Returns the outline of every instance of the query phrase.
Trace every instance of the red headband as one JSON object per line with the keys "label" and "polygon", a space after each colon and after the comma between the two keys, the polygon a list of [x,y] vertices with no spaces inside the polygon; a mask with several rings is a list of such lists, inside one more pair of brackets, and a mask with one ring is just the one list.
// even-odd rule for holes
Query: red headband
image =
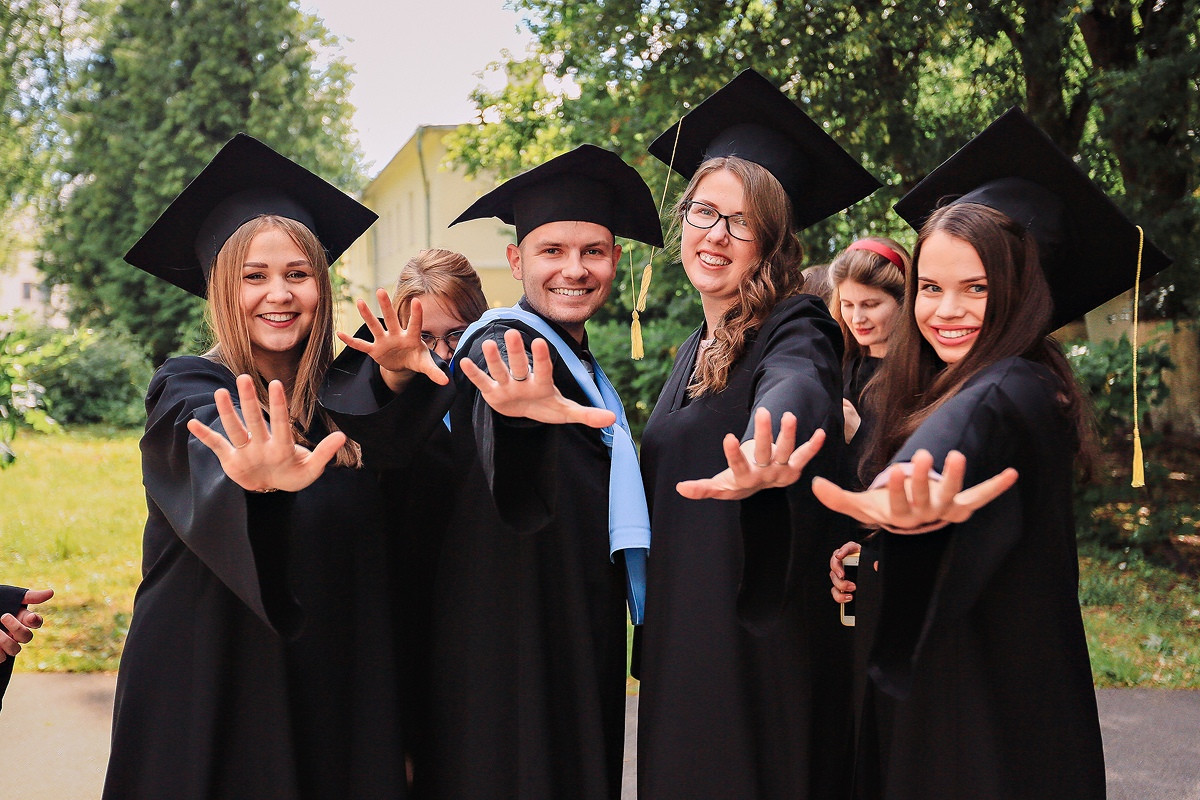
{"label": "red headband", "polygon": [[905,271],[905,267],[902,259],[893,249],[879,242],[868,239],[861,239],[854,242],[847,247],[847,251],[856,250],[864,250],[873,252],[885,258],[895,265],[904,275]]}

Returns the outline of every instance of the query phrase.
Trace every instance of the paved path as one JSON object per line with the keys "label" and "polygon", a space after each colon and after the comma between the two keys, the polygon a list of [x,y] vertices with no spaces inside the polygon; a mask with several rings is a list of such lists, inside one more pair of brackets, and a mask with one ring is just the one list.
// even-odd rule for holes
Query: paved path
{"label": "paved path", "polygon": [[[0,715],[0,741],[5,742],[5,783],[21,789],[13,795],[61,800],[97,800],[106,763],[115,675],[30,674],[20,673],[14,676]],[[1109,800],[1200,800],[1200,691],[1099,690],[1098,695],[1108,771]],[[637,695],[628,696],[629,724],[627,728],[623,800],[635,800],[635,752]]]}

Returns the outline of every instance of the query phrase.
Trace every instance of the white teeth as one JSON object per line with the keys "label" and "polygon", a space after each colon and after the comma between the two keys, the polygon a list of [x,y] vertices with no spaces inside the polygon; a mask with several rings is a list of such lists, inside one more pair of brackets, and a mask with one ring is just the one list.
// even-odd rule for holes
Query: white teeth
{"label": "white teeth", "polygon": [[286,322],[299,315],[292,313],[269,313],[259,315],[265,320],[277,322]]}
{"label": "white teeth", "polygon": [[972,329],[944,330],[939,331],[939,335],[944,338],[953,339],[961,338],[977,331],[977,327]]}
{"label": "white teeth", "polygon": [[584,289],[564,289],[556,288],[550,290],[551,292],[571,297],[582,296],[587,294],[588,290]]}
{"label": "white teeth", "polygon": [[698,254],[699,259],[704,263],[711,266],[726,266],[733,262],[730,260],[713,254],[702,252]]}

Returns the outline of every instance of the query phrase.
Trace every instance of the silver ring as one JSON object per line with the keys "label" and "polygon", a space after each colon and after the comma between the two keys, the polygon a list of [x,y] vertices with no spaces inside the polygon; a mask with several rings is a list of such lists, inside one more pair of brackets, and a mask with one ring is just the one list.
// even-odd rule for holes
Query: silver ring
{"label": "silver ring", "polygon": [[762,468],[766,468],[770,466],[772,462],[764,463],[757,462],[755,459],[752,463],[757,467]]}
{"label": "silver ring", "polygon": [[246,447],[251,443],[252,439],[252,435],[248,431],[248,436],[247,441],[240,445],[234,445],[234,449],[238,450],[242,449]]}
{"label": "silver ring", "polygon": [[784,466],[788,466],[789,462],[785,461],[783,462],[772,462],[776,465]]}
{"label": "silver ring", "polygon": [[513,381],[522,382],[528,379],[529,375],[528,374],[522,377],[512,376]]}

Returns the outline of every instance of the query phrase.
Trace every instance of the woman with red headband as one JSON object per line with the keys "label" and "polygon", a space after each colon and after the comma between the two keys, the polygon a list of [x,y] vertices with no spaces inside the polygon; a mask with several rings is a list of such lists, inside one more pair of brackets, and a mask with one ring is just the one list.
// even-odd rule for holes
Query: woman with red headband
{"label": "woman with red headband", "polygon": [[[846,418],[846,440],[861,442],[867,437],[855,435],[861,425],[863,392],[885,357],[894,321],[903,301],[905,276],[911,264],[911,257],[901,245],[889,238],[871,237],[857,240],[836,257],[829,271],[835,294],[830,308],[841,327],[844,339],[843,372],[844,411]],[[858,458],[852,459],[852,468],[857,470]]]}

